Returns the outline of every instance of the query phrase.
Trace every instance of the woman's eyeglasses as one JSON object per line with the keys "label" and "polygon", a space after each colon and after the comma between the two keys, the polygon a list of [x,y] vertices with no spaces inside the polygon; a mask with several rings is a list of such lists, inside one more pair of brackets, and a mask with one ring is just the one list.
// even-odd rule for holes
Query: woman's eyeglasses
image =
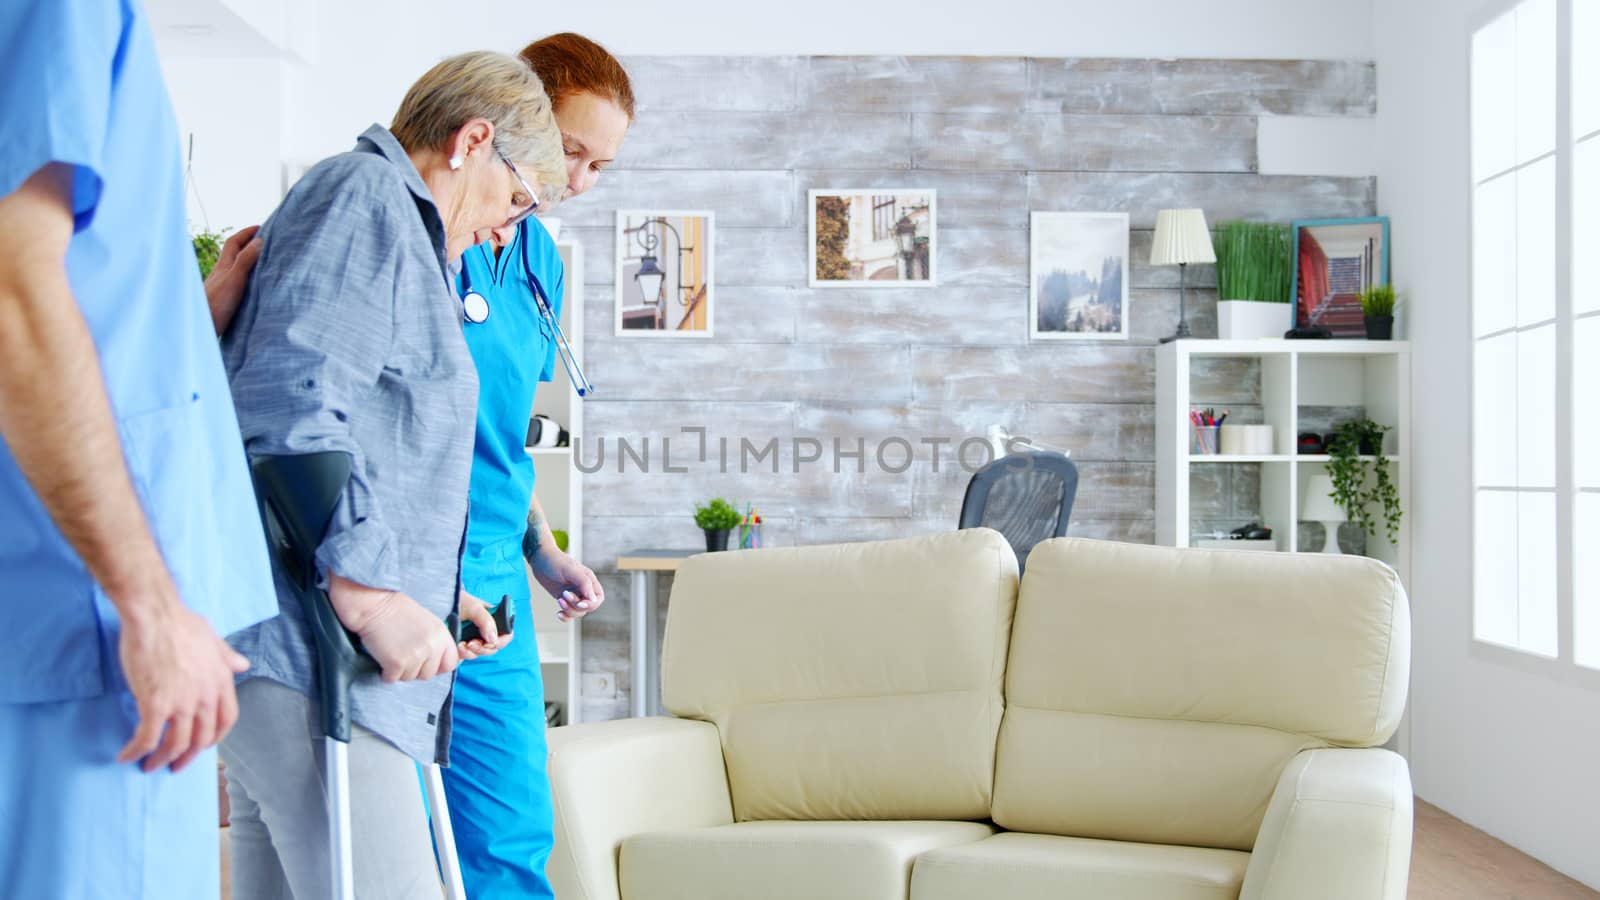
{"label": "woman's eyeglasses", "polygon": [[506,227],[518,224],[539,210],[540,202],[536,193],[522,176],[510,159],[497,150],[496,152],[509,169],[525,193],[519,196],[514,194],[513,199],[513,205],[524,208],[506,221]]}

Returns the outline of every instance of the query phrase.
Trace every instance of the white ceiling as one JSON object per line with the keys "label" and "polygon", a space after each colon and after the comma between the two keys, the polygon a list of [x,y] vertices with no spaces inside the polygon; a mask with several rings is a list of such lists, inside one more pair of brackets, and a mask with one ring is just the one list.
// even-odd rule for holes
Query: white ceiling
{"label": "white ceiling", "polygon": [[287,52],[262,31],[243,18],[224,0],[145,0],[155,38],[163,56],[186,57],[223,57],[280,58]]}

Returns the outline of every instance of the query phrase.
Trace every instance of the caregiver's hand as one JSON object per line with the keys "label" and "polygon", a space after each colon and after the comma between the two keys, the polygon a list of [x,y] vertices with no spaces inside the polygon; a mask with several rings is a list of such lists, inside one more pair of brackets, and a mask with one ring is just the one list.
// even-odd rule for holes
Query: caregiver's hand
{"label": "caregiver's hand", "polygon": [[[511,633],[500,635],[489,607],[478,598],[468,593],[464,589],[460,592],[459,607],[460,621],[471,622],[477,626],[481,637],[468,642],[459,642],[456,647],[463,662],[492,655],[510,644],[514,637]],[[512,602],[508,597],[504,602]]]}
{"label": "caregiver's hand", "polygon": [[531,568],[536,580],[558,603],[558,615],[562,622],[580,618],[598,609],[604,602],[604,591],[598,578],[591,569],[552,545],[541,548],[531,562]]}
{"label": "caregiver's hand", "polygon": [[380,665],[384,682],[424,680],[455,670],[460,656],[452,636],[442,620],[426,610],[404,593],[365,586],[331,573],[329,596],[336,613],[345,627],[358,635],[367,651]]}
{"label": "caregiver's hand", "polygon": [[205,290],[216,333],[220,335],[224,333],[235,315],[244,293],[250,273],[258,258],[263,243],[255,237],[260,227],[253,225],[236,232],[227,239],[210,274],[205,280]]}
{"label": "caregiver's hand", "polygon": [[119,643],[119,655],[125,677],[138,706],[139,722],[136,732],[118,756],[119,763],[143,758],[142,770],[150,772],[170,764],[173,772],[181,771],[200,753],[225,737],[238,716],[233,678],[248,668],[248,662],[217,636],[205,620],[187,609],[177,599],[176,590],[164,578],[151,603],[125,604]]}

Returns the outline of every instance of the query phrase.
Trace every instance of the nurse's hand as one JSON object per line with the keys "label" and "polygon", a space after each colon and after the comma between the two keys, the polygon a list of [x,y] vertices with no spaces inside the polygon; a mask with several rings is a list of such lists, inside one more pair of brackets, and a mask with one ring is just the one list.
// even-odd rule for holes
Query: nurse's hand
{"label": "nurse's hand", "polygon": [[119,764],[143,758],[142,768],[147,773],[169,765],[175,773],[188,765],[197,755],[220,741],[233,726],[238,714],[233,676],[248,669],[248,662],[219,638],[205,620],[183,606],[170,582],[156,593],[169,595],[156,603],[122,605],[119,655],[124,675],[138,706],[139,722],[131,741],[118,753]]}
{"label": "nurse's hand", "polygon": [[542,547],[530,564],[536,580],[557,602],[559,618],[563,621],[570,621],[584,616],[597,610],[604,602],[604,591],[598,578],[591,569],[553,546]]}
{"label": "nurse's hand", "polygon": [[220,336],[227,330],[243,298],[249,275],[259,256],[263,242],[255,238],[260,226],[252,225],[233,234],[227,239],[211,272],[205,281],[205,290],[216,333]]}
{"label": "nurse's hand", "polygon": [[[482,600],[462,590],[459,599],[459,616],[462,622],[471,622],[477,627],[481,637],[468,642],[459,642],[456,647],[463,662],[492,655],[510,644],[514,637],[511,633],[500,635],[490,609]],[[504,602],[513,602],[508,598]]]}
{"label": "nurse's hand", "polygon": [[420,606],[414,599],[401,592],[368,587],[334,574],[330,576],[329,597],[336,613],[344,626],[359,636],[365,649],[380,665],[384,682],[424,680],[453,671],[459,663],[459,653],[452,635],[441,619]]}

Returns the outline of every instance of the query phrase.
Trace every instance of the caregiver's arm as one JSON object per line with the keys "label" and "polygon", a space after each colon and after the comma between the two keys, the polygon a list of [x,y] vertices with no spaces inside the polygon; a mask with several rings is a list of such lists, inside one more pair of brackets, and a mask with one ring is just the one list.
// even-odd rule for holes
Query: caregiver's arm
{"label": "caregiver's arm", "polygon": [[350,478],[316,554],[320,570],[327,574],[330,600],[344,625],[358,634],[383,671],[385,681],[425,679],[454,668],[459,656],[444,622],[392,587],[399,583],[397,542],[370,482],[365,455],[349,424],[381,377],[393,338],[399,225],[395,211],[369,193],[334,192],[318,197],[302,197],[280,210],[254,276],[250,332],[228,338],[243,341],[244,355],[231,380],[247,452],[254,456],[339,451],[351,456]]}
{"label": "caregiver's arm", "polygon": [[[0,436],[47,512],[114,605],[121,622],[119,651],[126,678],[139,708],[140,724],[120,755],[122,762],[145,757],[146,772],[179,760],[178,768],[227,733],[237,716],[232,674],[243,671],[247,663],[216,636],[206,621],[185,608],[152,535],[129,476],[92,337],[71,290],[64,261],[74,230],[71,166],[50,163],[0,201]],[[83,635],[60,635],[61,641],[92,639]]]}
{"label": "caregiver's arm", "polygon": [[598,609],[604,601],[604,588],[593,571],[558,547],[541,504],[536,495],[532,499],[523,544],[523,552],[536,583],[558,602],[558,618],[564,621],[580,618]]}
{"label": "caregiver's arm", "polygon": [[256,236],[260,226],[252,225],[233,234],[227,239],[211,272],[204,281],[208,306],[216,333],[221,336],[231,323],[245,292],[250,273],[259,255],[262,243]]}

